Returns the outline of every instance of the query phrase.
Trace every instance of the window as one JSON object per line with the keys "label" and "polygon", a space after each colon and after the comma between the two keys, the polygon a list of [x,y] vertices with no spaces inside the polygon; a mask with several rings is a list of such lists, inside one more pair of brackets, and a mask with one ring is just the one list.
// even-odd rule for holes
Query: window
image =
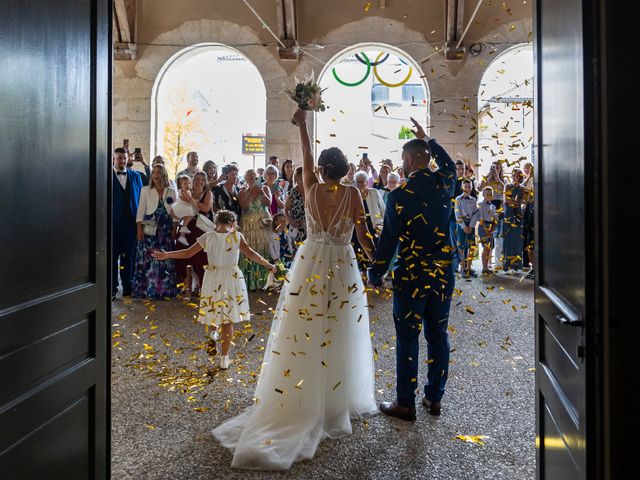
{"label": "window", "polygon": [[371,104],[377,104],[389,101],[389,88],[383,85],[379,84],[373,84],[371,90]]}
{"label": "window", "polygon": [[402,98],[403,102],[407,102],[416,105],[426,104],[425,90],[423,85],[417,84],[407,84],[402,86]]}

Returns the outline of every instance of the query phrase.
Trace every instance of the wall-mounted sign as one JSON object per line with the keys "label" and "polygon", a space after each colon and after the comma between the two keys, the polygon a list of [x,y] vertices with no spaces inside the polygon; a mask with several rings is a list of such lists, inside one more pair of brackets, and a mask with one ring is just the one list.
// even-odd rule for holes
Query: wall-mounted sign
{"label": "wall-mounted sign", "polygon": [[265,154],[265,135],[255,134],[242,134],[242,155],[261,155]]}

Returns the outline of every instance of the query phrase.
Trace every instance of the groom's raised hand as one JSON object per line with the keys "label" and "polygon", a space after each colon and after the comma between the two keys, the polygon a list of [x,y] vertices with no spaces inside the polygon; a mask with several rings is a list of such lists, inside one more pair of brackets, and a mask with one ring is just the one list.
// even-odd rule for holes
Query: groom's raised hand
{"label": "groom's raised hand", "polygon": [[415,138],[421,139],[429,142],[429,138],[421,125],[413,117],[409,117],[412,122],[415,128],[415,130],[411,130],[411,132],[417,137]]}
{"label": "groom's raised hand", "polygon": [[373,286],[373,287],[378,288],[382,287],[383,283],[382,278],[373,272],[371,268],[370,267],[367,271],[367,275],[369,283]]}

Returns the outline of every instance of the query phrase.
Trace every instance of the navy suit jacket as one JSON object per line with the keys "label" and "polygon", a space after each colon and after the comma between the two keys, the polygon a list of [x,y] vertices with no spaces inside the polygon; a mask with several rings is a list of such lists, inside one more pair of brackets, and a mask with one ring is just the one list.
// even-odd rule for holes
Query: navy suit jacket
{"label": "navy suit jacket", "polygon": [[144,184],[144,181],[141,174],[135,170],[127,169],[127,182],[130,192],[128,205],[125,204],[125,192],[118,180],[115,172],[112,173],[113,177],[112,184],[112,200],[113,206],[112,215],[114,227],[120,222],[128,209],[133,225],[135,222],[139,200],[140,192]]}
{"label": "navy suit jacket", "polygon": [[393,284],[395,288],[420,296],[427,294],[429,289],[442,289],[448,280],[444,279],[444,269],[450,264],[454,250],[450,237],[449,228],[456,177],[455,163],[447,153],[435,140],[431,139],[429,145],[432,157],[439,167],[434,173],[428,169],[419,170],[410,175],[406,183],[389,193],[383,228],[376,247],[375,260],[370,272],[376,276],[384,275],[394,254],[398,251],[393,268]]}

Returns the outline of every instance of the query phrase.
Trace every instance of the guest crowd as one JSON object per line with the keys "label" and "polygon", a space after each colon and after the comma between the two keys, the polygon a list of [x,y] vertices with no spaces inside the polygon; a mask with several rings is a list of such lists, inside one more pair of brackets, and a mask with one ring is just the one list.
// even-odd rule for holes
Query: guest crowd
{"label": "guest crowd", "polygon": [[[298,247],[306,239],[305,196],[302,186],[302,167],[295,167],[293,160],[271,156],[266,167],[239,172],[237,164],[231,163],[220,168],[212,161],[205,161],[200,170],[198,152],[188,152],[186,168],[170,179],[161,156],[155,157],[150,166],[139,152],[131,153],[124,148],[115,148],[113,155],[113,251],[112,299],[121,284],[123,296],[160,299],[181,295],[185,300],[200,292],[207,263],[207,254],[202,249],[189,258],[176,258],[164,261],[154,258],[151,252],[189,249],[206,233],[214,230],[217,211],[234,212],[236,223],[233,228],[241,233],[247,244],[262,258],[281,263],[288,269]],[[463,277],[476,276],[471,263],[481,252],[482,275],[491,275],[498,271],[520,271],[531,265],[528,276],[533,277],[533,165],[527,162],[521,169],[514,167],[508,180],[499,161],[494,162],[488,175],[478,183],[470,166],[460,160],[456,163],[457,179],[449,233],[457,249],[456,262]],[[382,161],[377,170],[366,153],[357,165],[352,163],[342,183],[358,187],[361,194],[369,231],[377,238],[382,230],[388,192],[403,187],[405,173],[388,159]],[[239,266],[249,291],[265,288],[269,272],[268,267],[240,254]],[[364,270],[370,265],[355,235],[352,240],[359,266]],[[139,162],[144,172],[130,167]]]}

